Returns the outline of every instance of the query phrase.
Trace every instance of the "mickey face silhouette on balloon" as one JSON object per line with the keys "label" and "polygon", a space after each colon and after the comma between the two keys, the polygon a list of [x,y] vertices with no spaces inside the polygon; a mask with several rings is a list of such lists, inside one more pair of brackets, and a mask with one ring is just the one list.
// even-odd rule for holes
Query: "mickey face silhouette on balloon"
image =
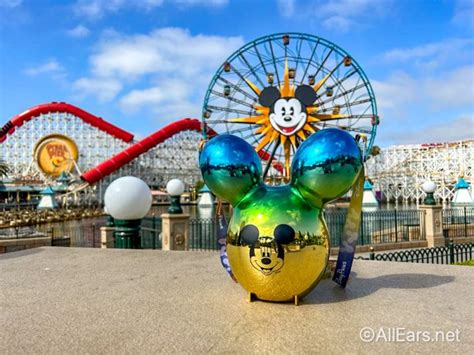
{"label": "mickey face silhouette on balloon", "polygon": [[[239,237],[243,242],[249,245],[250,249],[249,255],[252,266],[263,274],[268,275],[275,272],[279,272],[284,264],[284,250],[283,245],[287,245],[294,241],[295,235],[294,229],[290,226],[285,224],[281,224],[276,227],[273,234],[274,238],[270,237],[264,237],[260,238],[259,228],[252,224],[248,224],[240,230]],[[260,246],[260,248],[256,248],[257,242]]]}
{"label": "mickey face silhouette on balloon", "polygon": [[346,193],[355,181],[362,165],[361,153],[353,137],[342,130],[332,128],[316,132],[303,142],[294,156],[291,168],[292,172],[292,179],[290,184],[278,186],[268,186],[263,183],[261,162],[253,147],[242,139],[231,135],[220,135],[210,140],[201,151],[199,161],[204,181],[214,194],[232,204],[233,210],[227,234],[227,251],[231,268],[236,279],[252,296],[262,300],[277,301],[296,300],[309,292],[317,283],[325,270],[329,254],[329,235],[321,212],[324,204]]}
{"label": "mickey face silhouette on balloon", "polygon": [[281,97],[280,91],[275,87],[267,87],[260,93],[259,100],[260,104],[270,108],[270,114],[269,116],[270,122],[274,129],[286,136],[290,136],[300,130],[305,124],[307,120],[307,112],[306,107],[313,104],[316,100],[317,96],[313,88],[307,85],[301,85],[296,88],[295,93],[295,97]]}

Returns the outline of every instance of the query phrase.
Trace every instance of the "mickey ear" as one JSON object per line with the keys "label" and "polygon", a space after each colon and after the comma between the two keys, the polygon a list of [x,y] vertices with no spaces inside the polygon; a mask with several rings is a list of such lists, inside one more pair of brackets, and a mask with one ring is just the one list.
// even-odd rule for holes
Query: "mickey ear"
{"label": "mickey ear", "polygon": [[199,163],[204,182],[214,194],[223,199],[228,201],[235,206],[250,191],[252,187],[260,183],[262,171],[261,162],[253,147],[249,145],[246,141],[236,136],[227,134],[214,137],[205,145],[200,154]]}
{"label": "mickey ear", "polygon": [[321,207],[325,203],[343,195],[349,190],[354,183],[362,167],[362,160],[361,153],[353,137],[348,133],[342,130],[334,128],[329,128],[317,132],[313,134],[301,144],[293,159],[292,168],[292,185],[298,189],[305,199],[309,201],[312,206]]}
{"label": "mickey ear", "polygon": [[260,104],[266,107],[269,107],[273,105],[281,96],[280,92],[279,91],[276,87],[271,86],[269,87],[264,88],[260,94],[259,99]]}
{"label": "mickey ear", "polygon": [[299,85],[295,91],[295,97],[302,102],[305,106],[309,106],[313,104],[318,96],[311,86],[307,85]]}

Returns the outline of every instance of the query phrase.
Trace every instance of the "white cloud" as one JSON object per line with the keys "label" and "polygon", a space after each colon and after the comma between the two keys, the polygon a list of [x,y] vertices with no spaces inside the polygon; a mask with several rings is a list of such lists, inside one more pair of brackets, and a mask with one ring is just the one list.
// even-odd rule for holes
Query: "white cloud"
{"label": "white cloud", "polygon": [[167,0],[168,3],[174,3],[189,6],[203,6],[218,7],[227,5],[229,2],[229,0]]}
{"label": "white cloud", "polygon": [[43,64],[36,66],[34,66],[25,69],[24,73],[30,76],[34,76],[42,74],[55,74],[64,73],[64,69],[57,60],[53,59],[49,60]]}
{"label": "white cloud", "polygon": [[120,99],[120,105],[125,111],[134,112],[145,106],[151,106],[155,108],[159,108],[163,105],[171,104],[175,105],[187,100],[188,95],[189,96],[192,89],[192,84],[186,84],[186,82],[178,80],[165,81],[162,85],[161,85],[141,90],[133,90],[131,91]]}
{"label": "white cloud", "polygon": [[396,49],[388,51],[384,55],[385,59],[389,60],[404,61],[404,62],[408,61],[421,59],[434,56],[440,53],[450,52],[459,50],[471,45],[474,43],[474,39],[453,39],[444,41],[426,44],[410,48],[402,49]]}
{"label": "white cloud", "polygon": [[439,73],[435,76],[415,77],[411,76],[404,72],[400,72],[392,74],[385,81],[377,80],[370,80],[376,96],[378,107],[383,111],[393,110],[399,112],[402,107],[408,104],[413,104],[437,110],[442,109],[457,109],[466,105],[472,108],[474,101],[474,66],[470,65],[457,68],[453,70]]}
{"label": "white cloud", "polygon": [[474,109],[474,66],[472,65],[457,69],[439,77],[427,79],[424,83],[425,91],[432,100],[432,105],[437,108],[442,107],[451,107],[455,108],[464,105],[468,105]]}
{"label": "white cloud", "polygon": [[[242,37],[229,37],[202,35],[192,35],[189,31],[179,28],[164,28],[155,30],[148,34],[124,35],[109,31],[99,42],[89,59],[90,67],[90,76],[77,80],[73,87],[80,96],[96,95],[103,101],[111,101],[116,99],[118,94],[123,93],[118,100],[119,108],[128,113],[135,113],[145,111],[169,120],[178,118],[182,115],[188,116],[200,112],[206,88],[216,70],[229,55],[244,44]],[[104,89],[104,83],[108,83]]]}
{"label": "white cloud", "polygon": [[86,37],[90,34],[90,30],[86,27],[82,25],[79,25],[67,31],[67,35],[74,38],[81,38]]}
{"label": "white cloud", "polygon": [[143,4],[136,4],[139,5],[146,9],[151,9],[157,7],[162,6],[164,0],[143,0],[142,3]]}
{"label": "white cloud", "polygon": [[[193,95],[195,92],[194,82],[179,80],[170,80],[146,89],[131,91],[119,99],[119,105],[122,110],[127,113],[136,113],[145,110],[149,111],[158,119],[162,122],[169,122],[188,117],[198,117],[201,111],[201,95]],[[204,84],[198,86],[206,86]]]}
{"label": "white cloud", "polygon": [[378,109],[385,110],[397,109],[408,103],[414,102],[415,100],[419,99],[419,95],[417,82],[407,74],[403,72],[393,73],[386,81],[372,80],[371,81],[376,97]]}
{"label": "white cloud", "polygon": [[94,76],[117,76],[124,79],[134,79],[143,75],[157,73],[182,76],[184,80],[194,80],[193,75],[197,75],[204,71],[215,70],[232,51],[243,45],[242,37],[229,37],[198,35],[194,36],[187,31],[179,28],[163,28],[152,32],[148,35],[120,36],[113,38],[108,38],[100,43],[96,52],[90,59]]}
{"label": "white cloud", "polygon": [[277,0],[278,9],[281,15],[285,17],[291,17],[294,15],[295,9],[295,0]]}
{"label": "white cloud", "polygon": [[75,13],[79,16],[83,16],[90,20],[98,19],[109,13],[113,13],[128,8],[145,11],[149,11],[162,6],[166,3],[183,7],[203,6],[212,7],[220,7],[227,4],[229,0],[143,0],[137,1],[115,0],[77,0],[73,7]]}
{"label": "white cloud", "polygon": [[383,55],[384,59],[392,62],[411,63],[429,69],[433,69],[443,64],[451,64],[455,61],[467,61],[472,62],[472,55],[474,48],[474,39],[470,38],[463,39],[459,38],[450,39],[439,42],[435,42],[409,48],[401,48],[390,50]]}
{"label": "white cloud", "polygon": [[456,24],[467,27],[471,29],[474,28],[474,1],[470,0],[456,0],[454,8],[454,13],[452,19],[452,21]]}
{"label": "white cloud", "polygon": [[82,16],[86,16],[87,19],[94,18],[99,18],[103,16],[104,8],[103,10],[102,3],[99,1],[94,1],[78,0],[74,5],[74,10],[76,14]]}
{"label": "white cloud", "polygon": [[348,18],[341,16],[332,16],[322,21],[324,22],[322,22],[323,27],[329,30],[334,30],[340,32],[347,32],[354,23],[354,21],[349,18]]}
{"label": "white cloud", "polygon": [[86,96],[93,96],[97,97],[99,101],[103,102],[112,100],[119,93],[122,88],[122,84],[117,80],[110,78],[99,78],[101,79],[93,78],[80,78],[73,83],[73,89],[78,97],[82,98]]}
{"label": "white cloud", "polygon": [[392,0],[379,1],[369,0],[325,0],[323,1],[318,1],[311,12],[311,15],[318,19],[323,27],[329,30],[341,32],[346,32],[355,27],[363,25],[370,19],[386,16],[392,4]]}
{"label": "white cloud", "polygon": [[19,6],[22,4],[22,0],[0,0],[0,7],[9,8],[14,8]]}
{"label": "white cloud", "polygon": [[424,90],[432,100],[432,105],[436,107],[445,107],[450,106],[454,107],[464,105],[468,105],[472,108],[474,104],[474,65],[459,68],[435,78],[428,78],[423,84],[423,88]]}
{"label": "white cloud", "polygon": [[433,125],[424,127],[409,131],[405,131],[403,134],[397,135],[397,144],[429,143],[442,142],[452,142],[462,140],[474,139],[474,133],[473,129],[474,125],[474,115],[472,114],[463,115],[457,118],[446,120],[446,122],[433,124]]}

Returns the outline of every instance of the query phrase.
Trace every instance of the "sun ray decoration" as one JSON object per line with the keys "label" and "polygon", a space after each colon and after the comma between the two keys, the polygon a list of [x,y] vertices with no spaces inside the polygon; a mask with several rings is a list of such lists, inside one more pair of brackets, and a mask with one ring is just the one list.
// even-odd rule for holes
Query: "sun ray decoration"
{"label": "sun ray decoration", "polygon": [[[265,165],[263,175],[282,176],[284,182],[290,179],[291,160],[299,145],[312,134],[327,127],[337,127],[352,133],[354,137],[367,136],[365,149],[370,151],[379,121],[375,100],[371,86],[363,71],[347,52],[334,44],[319,37],[296,33],[289,34],[277,34],[260,38],[238,50],[225,61],[212,80],[205,97],[203,108],[203,124],[219,133],[227,133],[239,135],[253,145]],[[296,119],[296,115],[291,115],[298,124],[291,127],[285,125],[281,126],[275,118],[276,101],[269,102],[261,99],[268,88],[278,92],[279,97],[289,102],[299,100],[302,108],[297,114],[304,113],[304,118]],[[303,86],[312,92],[313,102],[302,102],[297,91]],[[279,113],[280,120],[284,119],[283,113]],[[282,111],[281,101],[277,109]]]}
{"label": "sun ray decoration", "polygon": [[[231,119],[227,122],[236,123],[251,124],[259,126],[255,129],[255,133],[261,136],[261,139],[255,148],[258,153],[272,143],[279,140],[284,149],[285,155],[285,176],[289,177],[289,169],[291,162],[290,145],[295,149],[310,135],[320,129],[312,123],[324,121],[335,120],[347,117],[347,115],[339,114],[324,114],[318,113],[320,107],[316,105],[311,105],[306,107],[307,115],[306,123],[292,135],[287,136],[279,132],[272,126],[269,115],[270,113],[270,108],[255,104],[254,109],[258,115]],[[288,98],[295,97],[295,85],[290,84],[290,78],[288,65],[288,61],[285,59],[283,82],[279,89],[281,97]],[[323,86],[334,70],[333,70],[311,88],[317,93]],[[259,96],[263,90],[246,78],[245,81],[249,88]]]}

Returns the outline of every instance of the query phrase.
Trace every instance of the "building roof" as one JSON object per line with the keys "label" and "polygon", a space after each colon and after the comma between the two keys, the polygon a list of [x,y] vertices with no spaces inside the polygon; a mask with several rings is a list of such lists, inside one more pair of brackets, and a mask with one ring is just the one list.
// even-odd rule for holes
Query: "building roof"
{"label": "building roof", "polygon": [[364,185],[364,190],[372,190],[373,186],[370,182],[369,180],[365,180]]}
{"label": "building roof", "polygon": [[55,193],[51,187],[52,186],[47,186],[47,187],[43,189],[40,193],[42,195],[54,195],[54,193]]}
{"label": "building roof", "polygon": [[69,178],[65,172],[66,171],[62,171],[60,175],[56,181],[59,183],[63,183],[66,184],[68,183],[70,179]]}
{"label": "building roof", "polygon": [[201,193],[209,193],[211,192],[206,184],[204,184],[204,186],[198,191]]}
{"label": "building roof", "polygon": [[456,190],[461,189],[468,189],[469,187],[469,185],[461,176],[458,180],[456,186],[455,184],[455,188]]}
{"label": "building roof", "polygon": [[[6,186],[0,183],[0,192],[22,192],[41,193],[43,189],[44,191],[44,186],[42,185],[14,185]],[[62,192],[67,190],[67,186],[63,185],[56,185],[49,188],[51,188],[53,192]]]}

